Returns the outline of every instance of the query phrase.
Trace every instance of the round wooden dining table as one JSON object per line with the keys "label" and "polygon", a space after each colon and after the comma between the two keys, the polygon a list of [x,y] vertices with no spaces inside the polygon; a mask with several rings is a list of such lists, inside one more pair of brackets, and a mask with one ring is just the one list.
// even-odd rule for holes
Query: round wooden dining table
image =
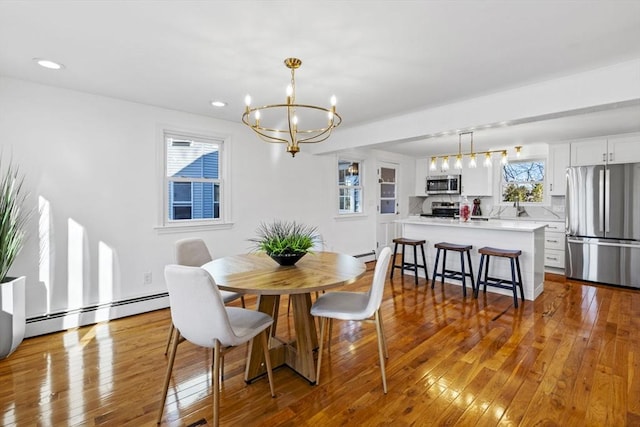
{"label": "round wooden dining table", "polygon": [[[271,329],[269,343],[272,367],[287,365],[313,384],[316,380],[315,362],[313,351],[319,346],[315,324],[310,312],[312,293],[352,283],[364,275],[366,268],[364,263],[352,256],[331,252],[314,252],[306,255],[293,266],[280,266],[265,253],[253,253],[229,256],[213,260],[201,266],[211,274],[220,289],[241,293],[258,295],[258,310],[268,314],[274,318],[274,323]],[[292,304],[295,341],[279,339],[276,335],[280,295],[289,295]],[[255,340],[250,346],[245,373],[245,381],[249,382],[266,373],[262,346],[259,340]]]}

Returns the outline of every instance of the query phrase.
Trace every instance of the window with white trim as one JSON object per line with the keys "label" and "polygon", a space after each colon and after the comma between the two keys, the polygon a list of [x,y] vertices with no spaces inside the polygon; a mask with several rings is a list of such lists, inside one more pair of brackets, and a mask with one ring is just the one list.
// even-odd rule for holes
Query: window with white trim
{"label": "window with white trim", "polygon": [[220,222],[222,218],[222,204],[221,197],[223,186],[221,172],[223,140],[170,133],[165,133],[165,204],[164,220],[165,224],[187,224]]}
{"label": "window with white trim", "polygon": [[524,161],[512,161],[502,166],[502,186],[501,190],[503,202],[544,203],[545,160],[526,160]]}
{"label": "window with white trim", "polygon": [[338,159],[338,190],[339,198],[338,203],[339,207],[338,211],[340,215],[355,214],[359,214],[363,212],[363,193],[364,189],[361,182],[362,170],[362,162],[342,159]]}

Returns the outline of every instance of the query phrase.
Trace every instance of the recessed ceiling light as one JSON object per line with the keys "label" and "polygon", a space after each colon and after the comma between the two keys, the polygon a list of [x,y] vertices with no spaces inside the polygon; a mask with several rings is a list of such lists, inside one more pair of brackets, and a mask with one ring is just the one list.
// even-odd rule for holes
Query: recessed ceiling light
{"label": "recessed ceiling light", "polygon": [[53,61],[41,58],[33,58],[34,61],[39,65],[45,68],[56,70],[63,69],[64,65]]}
{"label": "recessed ceiling light", "polygon": [[215,107],[222,108],[220,107],[225,107],[227,105],[226,103],[222,101],[214,100],[215,101],[211,101],[211,105]]}

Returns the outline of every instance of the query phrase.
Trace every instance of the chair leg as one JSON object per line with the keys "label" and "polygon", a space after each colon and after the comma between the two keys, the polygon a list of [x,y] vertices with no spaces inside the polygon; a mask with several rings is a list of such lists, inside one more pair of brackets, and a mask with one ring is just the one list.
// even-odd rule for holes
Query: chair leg
{"label": "chair leg", "polygon": [[379,319],[381,327],[383,341],[384,347],[384,353],[386,358],[388,358],[389,357],[388,348],[384,331],[384,327],[382,315],[380,313]]}
{"label": "chair leg", "polygon": [[524,304],[525,299],[521,274],[520,264],[519,262],[519,258],[518,256],[515,260],[516,264],[518,281],[522,300]]}
{"label": "chair leg", "polygon": [[245,300],[244,296],[241,296],[241,302],[242,308],[246,308],[245,301]]}
{"label": "chair leg", "polygon": [[518,296],[517,294],[518,290],[518,286],[516,281],[515,268],[515,263],[513,258],[510,259],[510,264],[512,283],[512,289],[514,301],[514,307],[518,309]]}
{"label": "chair leg", "polygon": [[392,260],[392,264],[391,268],[390,279],[393,279],[394,270],[396,267],[396,257],[397,253],[398,243],[395,243],[394,248],[394,250]]}
{"label": "chair leg", "polygon": [[460,251],[460,255],[461,271],[462,279],[463,297],[466,298],[466,276],[464,258],[464,253]]}
{"label": "chair leg", "polygon": [[440,249],[438,248],[436,252],[436,255],[434,268],[432,276],[431,284],[431,288],[434,289],[436,277],[437,275],[438,264],[440,253]]}
{"label": "chair leg", "polygon": [[161,399],[161,404],[158,415],[157,422],[158,425],[161,424],[162,417],[164,410],[164,406],[166,402],[167,393],[172,371],[179,342],[179,332],[174,326],[173,331],[173,344],[172,346],[168,364],[164,382],[162,398]]}
{"label": "chair leg", "polygon": [[424,249],[424,245],[421,245],[421,251],[423,263],[424,270],[425,274],[425,278],[428,283],[429,280],[428,273],[427,269],[426,260]]}
{"label": "chair leg", "polygon": [[473,269],[471,261],[470,251],[466,251],[468,263],[470,274],[470,278],[472,286],[472,290],[475,294],[475,289],[476,285],[475,284],[475,279],[473,271]]}
{"label": "chair leg", "polygon": [[414,264],[414,270],[415,284],[417,287],[418,283],[418,267],[417,252],[417,248],[414,244],[413,248]]}
{"label": "chair leg", "polygon": [[319,347],[317,360],[316,377],[316,385],[319,385],[320,372],[321,366],[322,354],[324,345],[324,341],[326,325],[328,318],[322,316],[321,321],[321,327],[319,341]]}
{"label": "chair leg", "polygon": [[168,353],[172,337],[172,336],[174,332],[174,326],[172,322],[171,323],[168,336],[167,339],[165,351],[164,355],[166,356]]}
{"label": "chair leg", "polygon": [[480,284],[482,283],[482,278],[483,266],[485,258],[485,254],[481,254],[479,268],[478,276],[476,282],[476,287],[474,290],[474,296],[477,300],[478,297]]}
{"label": "chair leg", "polygon": [[444,285],[445,279],[446,260],[447,255],[447,251],[445,248],[443,251],[443,259],[441,273],[441,284]]}
{"label": "chair leg", "polygon": [[214,427],[219,427],[219,413],[220,391],[220,374],[221,354],[221,350],[220,341],[216,339],[214,342],[214,360],[212,372],[213,382],[213,423]]}
{"label": "chair leg", "polygon": [[327,348],[328,353],[332,352],[331,351],[331,342],[332,336],[333,320],[332,318],[328,318],[328,324],[329,328],[328,329]]}
{"label": "chair leg", "polygon": [[267,330],[265,329],[261,334],[262,343],[264,352],[265,361],[267,372],[270,388],[271,393],[272,397],[275,397],[274,385],[272,369],[270,358],[268,342],[267,337]]}
{"label": "chair leg", "polygon": [[375,311],[375,320],[377,332],[380,366],[384,393],[387,394],[387,387],[385,370],[384,355],[383,345],[384,339],[381,321],[380,310]]}

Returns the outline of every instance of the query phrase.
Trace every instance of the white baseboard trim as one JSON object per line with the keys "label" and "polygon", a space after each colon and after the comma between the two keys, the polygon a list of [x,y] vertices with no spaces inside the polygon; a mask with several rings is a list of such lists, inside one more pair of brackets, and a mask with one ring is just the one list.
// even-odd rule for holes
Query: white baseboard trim
{"label": "white baseboard trim", "polygon": [[81,308],[27,319],[26,324],[25,338],[57,332],[69,329],[88,325],[152,311],[169,307],[169,299],[167,293],[163,293],[154,295]]}

